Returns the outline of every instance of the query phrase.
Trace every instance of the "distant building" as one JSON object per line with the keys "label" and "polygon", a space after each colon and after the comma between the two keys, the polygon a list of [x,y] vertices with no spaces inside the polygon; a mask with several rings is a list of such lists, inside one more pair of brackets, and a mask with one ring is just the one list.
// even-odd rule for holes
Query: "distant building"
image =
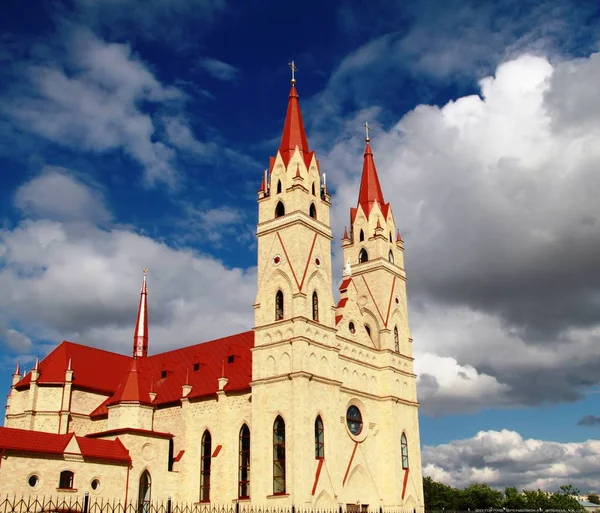
{"label": "distant building", "polygon": [[13,494],[66,495],[88,492],[91,497],[138,501],[166,500],[222,504],[236,501],[273,506],[292,505],[321,508],[400,508],[423,511],[423,497],[417,396],[407,309],[404,249],[389,203],[384,201],[367,133],[360,192],[342,240],[345,268],[339,304],[335,305],[332,287],[330,196],[314,152],[310,152],[293,79],[280,147],[270,162],[258,192],[258,283],[255,304],[255,325],[252,331],[149,356],[146,272],[143,281],[132,357],[64,341],[25,375],[17,365],[6,409],[5,427],[0,429],[0,490]]}

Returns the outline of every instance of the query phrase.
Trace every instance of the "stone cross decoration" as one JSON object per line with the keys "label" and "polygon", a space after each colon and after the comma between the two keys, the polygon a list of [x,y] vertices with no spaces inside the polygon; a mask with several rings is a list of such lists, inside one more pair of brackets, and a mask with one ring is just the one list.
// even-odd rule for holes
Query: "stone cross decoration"
{"label": "stone cross decoration", "polygon": [[294,61],[292,60],[288,65],[291,69],[292,78],[291,81],[292,84],[295,84],[296,80],[295,79],[295,72],[299,70],[297,68],[295,65]]}
{"label": "stone cross decoration", "polygon": [[368,124],[368,122],[365,122],[363,126],[365,127],[366,136],[365,141],[368,143],[370,140],[369,134],[370,130],[370,128]]}

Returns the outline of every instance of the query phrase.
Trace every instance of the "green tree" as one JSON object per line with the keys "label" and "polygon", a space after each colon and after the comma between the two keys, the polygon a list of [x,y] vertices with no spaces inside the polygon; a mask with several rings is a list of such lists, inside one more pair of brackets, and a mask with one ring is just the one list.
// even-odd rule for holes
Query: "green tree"
{"label": "green tree", "polygon": [[575,510],[585,510],[579,503],[578,498],[580,491],[570,485],[561,485],[559,491],[555,493],[549,498],[550,506],[552,509]]}
{"label": "green tree", "polygon": [[499,508],[502,504],[502,492],[493,489],[486,484],[472,484],[464,489],[459,491],[459,510],[464,511],[471,509],[476,509]]}
{"label": "green tree", "polygon": [[600,497],[596,494],[590,494],[587,496],[587,500],[591,503],[596,504],[600,504]]}
{"label": "green tree", "polygon": [[525,509],[550,509],[550,504],[548,494],[542,490],[538,489],[537,491],[523,491],[525,499]]}
{"label": "green tree", "polygon": [[507,487],[504,493],[504,497],[502,507],[508,509],[526,509],[526,500],[524,496],[518,491],[516,487]]}
{"label": "green tree", "polygon": [[431,511],[441,511],[442,509],[451,510],[456,510],[458,505],[457,497],[459,491],[450,486],[435,481],[430,477],[424,477],[423,482],[424,497],[425,509]]}

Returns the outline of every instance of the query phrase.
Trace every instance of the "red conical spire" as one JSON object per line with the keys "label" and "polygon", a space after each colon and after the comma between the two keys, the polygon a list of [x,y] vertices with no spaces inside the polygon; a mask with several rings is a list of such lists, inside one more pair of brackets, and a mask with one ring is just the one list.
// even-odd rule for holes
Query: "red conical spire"
{"label": "red conical spire", "polygon": [[113,395],[107,404],[111,405],[121,402],[136,402],[150,404],[150,399],[149,395],[150,389],[149,383],[143,374],[136,359],[134,359],[121,382]]}
{"label": "red conical spire", "polygon": [[136,325],[134,335],[134,341],[133,354],[134,358],[146,357],[148,349],[148,322],[147,299],[147,287],[146,278],[148,270],[144,268],[143,275],[143,281]]}
{"label": "red conical spire", "polygon": [[291,87],[288,100],[288,106],[279,150],[284,160],[286,167],[291,156],[297,147],[302,151],[305,157],[310,153],[299,104],[299,99],[295,84],[294,72],[297,70],[293,61],[290,64],[292,71]]}
{"label": "red conical spire", "polygon": [[371,148],[369,142],[368,136],[366,139],[366,146],[364,156],[363,168],[358,202],[362,207],[365,214],[368,217],[374,203],[377,201],[383,211],[385,203],[378,176],[375,165]]}

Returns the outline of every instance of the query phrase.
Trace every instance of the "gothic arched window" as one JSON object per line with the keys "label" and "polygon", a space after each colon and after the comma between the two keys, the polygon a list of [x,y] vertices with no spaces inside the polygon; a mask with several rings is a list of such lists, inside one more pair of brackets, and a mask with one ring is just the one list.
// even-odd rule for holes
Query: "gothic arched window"
{"label": "gothic arched window", "polygon": [[245,499],[250,497],[250,431],[247,425],[243,423],[239,436],[239,476],[238,499]]}
{"label": "gothic arched window", "polygon": [[389,262],[394,263],[394,258],[392,250],[390,250],[388,256],[388,258]]}
{"label": "gothic arched window", "polygon": [[286,458],[285,435],[285,424],[280,415],[276,417],[273,427],[273,494],[282,494],[286,492]]}
{"label": "gothic arched window", "polygon": [[205,430],[201,440],[201,467],[200,500],[202,502],[210,502],[210,484],[211,464],[212,438],[210,432]]}
{"label": "gothic arched window", "polygon": [[399,340],[398,329],[396,326],[394,329],[394,348],[396,352],[399,352]]}
{"label": "gothic arched window", "polygon": [[372,339],[371,334],[371,330],[369,325],[368,324],[364,324],[366,325],[364,326],[367,333],[370,339],[371,337]]}
{"label": "gothic arched window", "polygon": [[278,290],[275,297],[275,320],[282,320],[284,316],[284,298],[282,290]]}
{"label": "gothic arched window", "polygon": [[284,215],[285,215],[285,208],[282,202],[281,201],[277,203],[275,211],[275,216],[276,218],[281,217]]}
{"label": "gothic arched window", "polygon": [[279,180],[277,184],[277,194],[280,194],[282,191],[282,187],[281,180]]}
{"label": "gothic arched window", "polygon": [[366,250],[367,249],[362,248],[359,254],[359,263],[367,262],[368,260],[368,254]]}
{"label": "gothic arched window", "polygon": [[313,181],[312,186],[312,195],[315,196],[316,196],[316,193],[315,184]]}
{"label": "gothic arched window", "polygon": [[324,459],[324,428],[322,419],[320,415],[315,419],[315,459]]}
{"label": "gothic arched window", "polygon": [[310,217],[316,219],[317,217],[316,208],[313,202],[310,206],[309,213]]}
{"label": "gothic arched window", "polygon": [[405,434],[403,432],[401,439],[401,448],[402,464],[402,468],[404,469],[409,469],[408,450],[407,439]]}
{"label": "gothic arched window", "polygon": [[390,230],[389,235],[389,240],[391,244],[393,242],[392,237],[392,233]]}
{"label": "gothic arched window", "polygon": [[359,235],[359,241],[364,241],[364,232],[361,228]]}
{"label": "gothic arched window", "polygon": [[318,309],[319,311],[318,302],[318,296],[316,291],[314,291],[312,297],[312,316],[313,320],[318,322],[319,318],[319,314]]}

